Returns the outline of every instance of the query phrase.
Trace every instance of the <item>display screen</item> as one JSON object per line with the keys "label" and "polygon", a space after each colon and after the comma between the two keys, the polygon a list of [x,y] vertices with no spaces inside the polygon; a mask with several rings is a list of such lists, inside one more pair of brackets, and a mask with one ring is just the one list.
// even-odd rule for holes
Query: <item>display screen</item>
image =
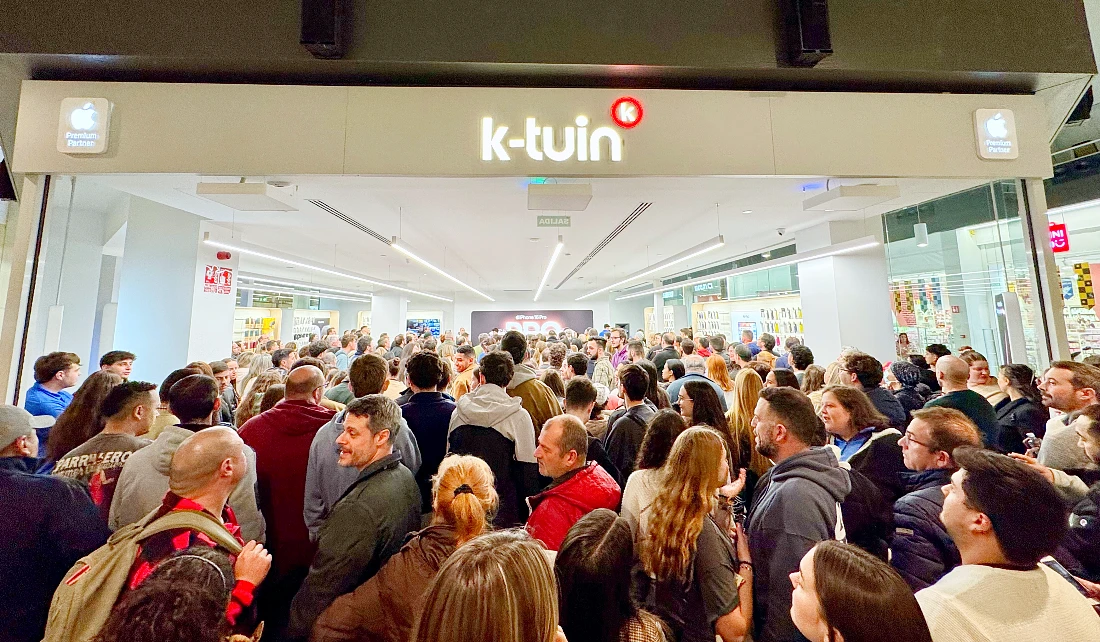
{"label": "display screen", "polygon": [[487,333],[496,328],[502,331],[516,330],[526,334],[545,334],[552,330],[559,333],[566,328],[570,328],[580,333],[593,325],[593,310],[529,310],[527,311],[473,311],[471,315],[471,337],[476,340],[479,334]]}
{"label": "display screen", "polygon": [[413,332],[419,335],[423,333],[425,330],[429,330],[434,337],[439,338],[441,335],[441,321],[437,318],[426,319],[422,318],[416,318],[414,319],[407,319],[407,331]]}

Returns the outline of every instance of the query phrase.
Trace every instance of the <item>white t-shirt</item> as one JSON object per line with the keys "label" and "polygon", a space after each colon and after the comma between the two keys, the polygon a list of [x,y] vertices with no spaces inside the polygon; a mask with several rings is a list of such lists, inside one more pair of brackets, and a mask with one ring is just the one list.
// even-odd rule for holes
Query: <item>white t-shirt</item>
{"label": "white t-shirt", "polygon": [[955,568],[935,584],[916,593],[916,598],[925,616],[934,642],[1082,642],[1088,640],[1100,640],[1100,618],[1087,600],[1066,580],[1041,563],[1038,568],[1027,571],[1012,570],[980,565],[964,565]]}
{"label": "white t-shirt", "polygon": [[644,528],[647,521],[647,510],[654,500],[659,490],[659,477],[660,469],[643,469],[632,472],[628,478],[622,497],[621,516],[635,522],[640,526],[639,532],[644,532]]}

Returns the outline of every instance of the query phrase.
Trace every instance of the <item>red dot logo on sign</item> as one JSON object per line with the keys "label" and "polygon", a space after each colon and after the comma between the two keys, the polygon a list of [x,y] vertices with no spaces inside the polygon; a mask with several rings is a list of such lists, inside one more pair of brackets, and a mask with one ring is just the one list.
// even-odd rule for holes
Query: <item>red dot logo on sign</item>
{"label": "red dot logo on sign", "polygon": [[641,103],[637,99],[630,97],[623,97],[615,100],[611,107],[611,117],[616,124],[623,128],[629,129],[635,127],[641,122],[643,115],[643,109]]}

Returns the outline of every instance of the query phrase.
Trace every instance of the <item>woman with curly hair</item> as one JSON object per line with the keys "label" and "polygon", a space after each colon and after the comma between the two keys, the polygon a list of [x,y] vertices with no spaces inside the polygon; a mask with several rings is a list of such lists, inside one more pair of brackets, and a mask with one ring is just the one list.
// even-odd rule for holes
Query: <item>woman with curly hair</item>
{"label": "woman with curly hair", "polygon": [[710,428],[696,427],[687,430],[678,437],[663,470],[660,490],[651,507],[647,525],[642,533],[640,558],[649,581],[645,591],[647,608],[660,617],[674,632],[676,639],[686,642],[713,642],[717,633],[727,642],[743,640],[752,619],[752,567],[746,538],[739,524],[736,528],[736,553],[728,537],[710,516],[719,498],[727,503],[734,497],[724,487],[729,476],[725,439]]}
{"label": "woman with curly hair", "polygon": [[122,377],[113,372],[100,370],[90,375],[74,394],[71,402],[57,419],[50,431],[48,442],[45,446],[46,460],[52,464],[103,430],[106,418],[101,416],[101,408],[103,401],[111,390],[123,381]]}

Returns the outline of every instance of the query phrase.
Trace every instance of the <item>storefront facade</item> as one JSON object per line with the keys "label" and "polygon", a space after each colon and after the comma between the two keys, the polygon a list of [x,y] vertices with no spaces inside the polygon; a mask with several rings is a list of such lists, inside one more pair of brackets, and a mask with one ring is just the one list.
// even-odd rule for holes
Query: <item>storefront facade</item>
{"label": "storefront facade", "polygon": [[[46,214],[65,202],[61,178],[88,175],[137,174],[266,177],[294,174],[434,177],[549,177],[832,176],[837,180],[889,186],[891,179],[967,179],[978,185],[1011,185],[1028,197],[1014,201],[1019,258],[1011,263],[1013,289],[1028,288],[1023,309],[1036,362],[1062,356],[1068,345],[1051,320],[1062,315],[1061,285],[1047,238],[1041,180],[1051,173],[1045,116],[1040,99],[1024,95],[891,94],[581,89],[329,87],[29,81],[23,84],[13,168],[25,176],[19,212],[7,235],[13,257],[0,347],[14,356],[1,366],[10,399],[35,355],[73,343],[98,347],[123,338],[152,376],[170,365],[221,353],[235,336],[271,324],[316,325],[317,320],[272,313],[241,316],[237,306],[276,310],[237,300],[237,280],[223,285],[216,275],[236,266],[208,241],[247,246],[206,222],[181,218],[170,207],[137,199],[129,203],[125,246],[116,265],[122,288],[113,309],[114,333],[94,340],[94,319],[103,319],[102,301],[93,296],[104,280],[102,269],[73,273],[80,207],[68,207],[60,227]],[[595,311],[595,321],[616,320],[618,300],[631,295],[653,317],[691,325],[697,317],[735,329],[749,322],[758,330],[799,335],[825,355],[854,344],[884,358],[892,354],[896,323],[890,282],[910,268],[895,268],[893,219],[842,220],[827,208],[807,211],[807,225],[790,233],[795,249],[779,237],[754,264],[734,266],[705,280],[717,280],[717,292],[695,291],[693,278],[678,301],[686,313],[667,315],[662,292],[678,286],[657,282],[652,293],[613,292],[601,300],[569,306]],[[513,301],[480,302],[450,297],[438,305],[421,305],[452,327],[468,327],[474,311],[523,309]],[[706,313],[717,301],[751,298],[762,291],[759,273],[769,274],[766,292],[774,304],[744,304],[750,318]],[[370,315],[417,318],[406,297],[375,291]],[[102,145],[101,153],[74,153],[71,140]],[[52,279],[39,277],[54,254],[60,263]],[[111,256],[98,241],[81,250],[97,256]],[[92,123],[74,119],[76,110],[97,110]],[[169,337],[189,336],[185,346],[168,349]],[[624,98],[634,101],[632,110],[615,109]],[[972,336],[988,318],[970,320]],[[74,129],[100,138],[72,137]],[[90,237],[110,232],[101,225]]]}

